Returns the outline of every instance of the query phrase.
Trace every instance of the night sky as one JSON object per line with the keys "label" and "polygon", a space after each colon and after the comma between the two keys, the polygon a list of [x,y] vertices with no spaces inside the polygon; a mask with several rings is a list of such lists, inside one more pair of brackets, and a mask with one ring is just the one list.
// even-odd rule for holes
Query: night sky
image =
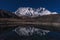
{"label": "night sky", "polygon": [[55,11],[60,13],[60,0],[0,0],[0,9],[9,10],[13,12],[14,11],[15,11],[20,7],[31,7],[36,8],[43,7],[51,11]]}

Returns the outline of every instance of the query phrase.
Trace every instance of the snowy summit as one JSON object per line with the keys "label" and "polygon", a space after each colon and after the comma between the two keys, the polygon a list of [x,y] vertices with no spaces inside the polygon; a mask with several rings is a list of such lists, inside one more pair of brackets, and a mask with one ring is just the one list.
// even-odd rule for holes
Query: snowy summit
{"label": "snowy summit", "polygon": [[53,14],[59,14],[56,12],[52,12],[46,9],[41,7],[36,9],[28,7],[21,7],[16,10],[18,11],[15,11],[15,14],[19,16],[26,16],[33,17],[46,15]]}

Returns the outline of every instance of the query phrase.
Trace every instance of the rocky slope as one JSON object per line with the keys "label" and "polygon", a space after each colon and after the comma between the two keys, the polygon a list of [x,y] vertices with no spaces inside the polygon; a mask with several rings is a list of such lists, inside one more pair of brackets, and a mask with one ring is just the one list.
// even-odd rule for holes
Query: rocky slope
{"label": "rocky slope", "polygon": [[18,16],[13,13],[9,11],[3,10],[0,9],[0,18],[17,18]]}

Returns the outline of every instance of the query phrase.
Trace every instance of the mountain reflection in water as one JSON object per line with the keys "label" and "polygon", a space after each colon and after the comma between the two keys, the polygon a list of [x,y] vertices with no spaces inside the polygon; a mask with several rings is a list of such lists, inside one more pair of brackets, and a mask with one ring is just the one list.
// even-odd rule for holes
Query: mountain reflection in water
{"label": "mountain reflection in water", "polygon": [[19,28],[15,28],[14,30],[8,32],[4,32],[4,33],[0,35],[0,40],[60,40],[60,33],[58,32],[52,32],[47,30],[43,30],[39,28],[31,27],[17,27]]}

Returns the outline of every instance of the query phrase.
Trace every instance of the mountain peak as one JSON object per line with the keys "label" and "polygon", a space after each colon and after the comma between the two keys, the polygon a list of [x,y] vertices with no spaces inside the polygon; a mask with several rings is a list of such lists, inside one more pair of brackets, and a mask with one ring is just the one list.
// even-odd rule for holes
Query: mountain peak
{"label": "mountain peak", "polygon": [[19,16],[24,16],[33,17],[46,15],[53,14],[59,14],[56,12],[50,12],[50,11],[46,9],[41,7],[36,9],[35,8],[25,7],[21,7],[16,10],[18,11],[15,11],[15,14]]}

